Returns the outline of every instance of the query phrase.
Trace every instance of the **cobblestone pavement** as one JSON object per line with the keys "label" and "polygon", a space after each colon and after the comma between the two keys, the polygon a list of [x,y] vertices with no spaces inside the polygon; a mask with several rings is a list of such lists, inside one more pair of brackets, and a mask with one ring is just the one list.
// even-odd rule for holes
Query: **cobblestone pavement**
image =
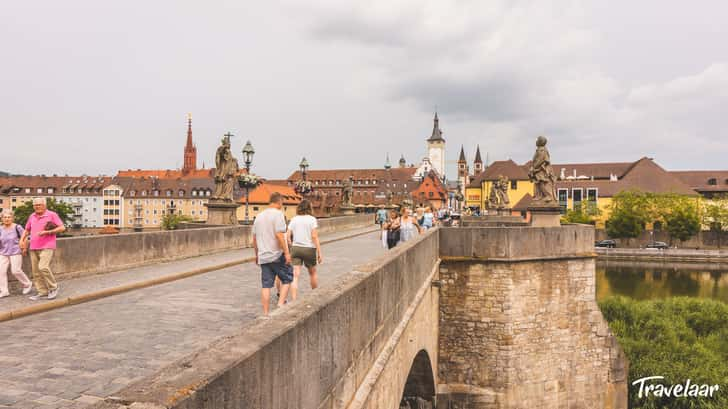
{"label": "cobblestone pavement", "polygon": [[[251,247],[239,250],[225,251],[201,257],[195,257],[133,268],[114,272],[60,281],[61,290],[59,294],[59,299],[89,293],[100,290],[147,280],[196,269],[210,267],[252,257],[254,255]],[[28,306],[40,304],[49,301],[30,301],[27,296],[20,295],[19,291],[15,291],[11,296],[0,300],[0,313]],[[371,231],[375,226],[354,229],[333,233],[324,234],[320,237],[322,242],[335,240]]]}
{"label": "cobblestone pavement", "polygon": [[[258,266],[248,263],[169,283],[6,322],[0,324],[0,408],[82,408],[116,392],[128,384],[154,372],[161,367],[185,356],[219,337],[235,332],[261,313],[259,304],[260,276]],[[324,263],[320,268],[320,285],[325,286],[338,275],[351,270],[354,265],[363,263],[384,253],[376,232],[324,245]],[[310,290],[307,275],[303,269],[301,287],[303,295]]]}

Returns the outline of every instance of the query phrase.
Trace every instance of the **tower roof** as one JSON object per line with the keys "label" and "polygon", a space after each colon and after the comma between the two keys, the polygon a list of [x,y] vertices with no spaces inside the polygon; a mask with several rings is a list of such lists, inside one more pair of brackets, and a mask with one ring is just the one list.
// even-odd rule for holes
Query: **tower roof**
{"label": "tower roof", "polygon": [[386,155],[386,160],[384,168],[387,169],[391,169],[392,166],[391,165],[390,160],[388,152]]}
{"label": "tower roof", "polygon": [[192,135],[191,120],[191,114],[188,114],[188,127],[187,134],[186,149],[189,149],[193,147]]}
{"label": "tower roof", "polygon": [[433,123],[433,129],[431,137],[427,140],[428,142],[439,141],[445,142],[444,138],[442,136],[442,132],[439,126],[439,120],[437,112],[436,111],[434,116]]}
{"label": "tower roof", "polygon": [[477,145],[476,149],[476,153],[474,163],[483,163],[480,152],[479,145]]}
{"label": "tower roof", "polygon": [[461,144],[461,149],[459,157],[458,162],[466,162],[465,154],[464,152],[464,148]]}

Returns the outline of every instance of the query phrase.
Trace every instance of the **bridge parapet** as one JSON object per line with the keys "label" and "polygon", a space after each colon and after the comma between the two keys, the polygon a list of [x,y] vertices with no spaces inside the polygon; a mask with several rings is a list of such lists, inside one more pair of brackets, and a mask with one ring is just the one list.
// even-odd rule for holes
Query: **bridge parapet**
{"label": "bridge parapet", "polygon": [[[342,276],[337,282],[327,285],[272,313],[269,319],[258,319],[235,335],[221,340],[170,366],[120,391],[116,396],[96,405],[95,409],[140,408],[156,409],[163,408],[231,408],[288,409],[353,407],[362,408],[397,407],[404,389],[406,377],[415,356],[423,349],[429,352],[429,358],[436,362],[437,327],[437,299],[435,294],[431,304],[433,314],[419,312],[412,308],[416,301],[433,296],[430,292],[430,280],[437,271],[439,235],[434,230],[414,241],[399,246],[385,256]],[[404,373],[395,373],[396,381],[381,375],[385,370],[382,357],[389,358],[387,366],[394,367],[393,360],[405,368]],[[424,336],[420,340],[410,336],[401,323],[411,321]],[[405,345],[406,357],[394,350],[396,345],[398,340]]]}
{"label": "bridge parapet", "polygon": [[440,266],[440,340],[438,370],[438,408],[578,408],[627,408],[627,361],[595,302],[594,277],[593,228],[578,224],[553,228],[520,227],[441,229],[440,253],[443,260]]}

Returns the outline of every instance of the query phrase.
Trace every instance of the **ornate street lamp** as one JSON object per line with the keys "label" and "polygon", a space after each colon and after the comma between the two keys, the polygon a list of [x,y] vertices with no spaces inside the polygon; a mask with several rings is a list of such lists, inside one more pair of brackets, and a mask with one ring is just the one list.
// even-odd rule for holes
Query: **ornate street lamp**
{"label": "ornate street lamp", "polygon": [[301,172],[302,176],[302,180],[296,182],[294,189],[297,193],[301,195],[305,195],[309,193],[313,190],[311,183],[306,180],[306,172],[310,165],[304,156],[299,164],[299,168]]}
{"label": "ornate street lamp", "polygon": [[299,165],[299,167],[302,173],[302,178],[304,182],[306,179],[306,172],[309,166],[310,166],[308,162],[305,157],[303,157]]}
{"label": "ornate street lamp", "polygon": [[[254,149],[250,141],[248,140],[245,145],[242,151],[244,164],[245,164],[246,174],[250,176],[250,168],[252,164],[253,157],[255,153]],[[249,225],[249,186],[245,185],[245,196],[246,200],[245,215],[244,223]]]}

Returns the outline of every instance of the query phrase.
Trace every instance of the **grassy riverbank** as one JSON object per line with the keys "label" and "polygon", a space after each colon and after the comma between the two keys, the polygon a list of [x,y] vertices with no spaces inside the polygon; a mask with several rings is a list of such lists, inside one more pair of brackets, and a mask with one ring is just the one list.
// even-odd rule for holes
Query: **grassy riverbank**
{"label": "grassy riverbank", "polygon": [[[600,307],[612,330],[617,337],[629,360],[630,407],[647,409],[668,408],[691,408],[723,409],[728,408],[728,304],[708,299],[677,297],[663,300],[639,301],[624,297],[610,297],[600,302]],[[635,380],[650,376],[664,376],[664,386],[683,384],[689,379],[691,384],[719,385],[719,390],[711,397],[658,397],[638,398],[639,386],[631,385]]]}

